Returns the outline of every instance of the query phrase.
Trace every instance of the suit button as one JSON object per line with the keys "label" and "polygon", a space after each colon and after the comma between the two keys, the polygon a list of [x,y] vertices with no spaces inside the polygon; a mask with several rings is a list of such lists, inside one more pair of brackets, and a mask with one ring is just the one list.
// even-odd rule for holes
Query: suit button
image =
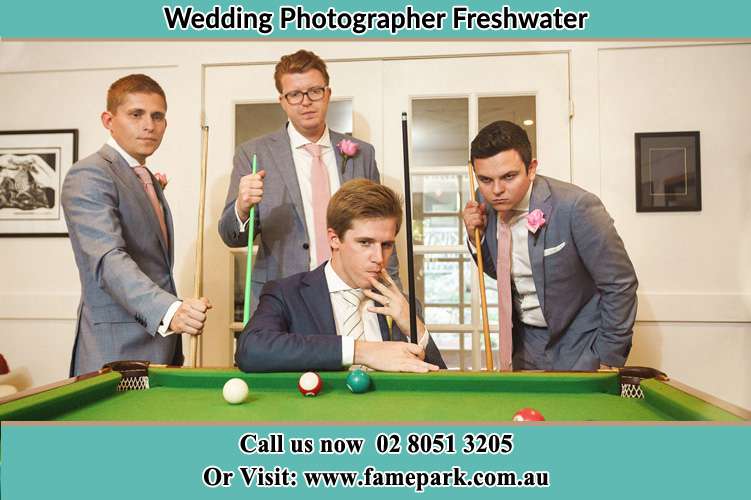
{"label": "suit button", "polygon": [[309,249],[309,245],[307,242],[303,244],[302,247],[304,250],[308,250]]}

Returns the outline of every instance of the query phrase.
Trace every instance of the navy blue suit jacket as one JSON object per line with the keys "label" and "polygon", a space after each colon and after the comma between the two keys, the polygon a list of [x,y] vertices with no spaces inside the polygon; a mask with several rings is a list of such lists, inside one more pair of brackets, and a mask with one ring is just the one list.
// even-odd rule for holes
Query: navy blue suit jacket
{"label": "navy blue suit jacket", "polygon": [[[312,271],[296,274],[283,279],[267,282],[261,293],[258,307],[238,339],[235,359],[238,367],[247,372],[325,370],[342,370],[342,338],[336,332],[335,320],[324,270],[325,264]],[[409,341],[393,323],[390,339],[386,317],[378,315],[383,341]],[[442,368],[446,366],[436,345],[431,338],[426,349],[426,361]]]}

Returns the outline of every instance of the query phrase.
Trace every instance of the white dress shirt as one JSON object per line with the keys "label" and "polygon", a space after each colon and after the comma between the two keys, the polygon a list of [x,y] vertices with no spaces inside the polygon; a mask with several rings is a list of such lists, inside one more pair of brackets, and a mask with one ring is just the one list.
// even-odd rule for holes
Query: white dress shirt
{"label": "white dress shirt", "polygon": [[[289,122],[287,128],[291,146],[293,159],[302,198],[305,221],[308,231],[310,259],[309,269],[312,270],[318,267],[315,227],[313,217],[313,197],[311,179],[312,157],[304,148],[310,141],[297,131],[293,124]],[[321,157],[329,175],[329,191],[331,196],[340,188],[339,174],[337,170],[336,152],[331,143],[329,131],[327,125],[322,135],[315,143],[321,147]],[[241,232],[245,232],[248,221],[243,222],[237,213],[237,208],[235,204],[235,212]]]}
{"label": "white dress shirt", "polygon": [[[514,305],[523,323],[543,328],[547,326],[542,312],[533,277],[528,246],[528,239],[529,231],[526,218],[529,213],[529,206],[532,186],[531,184],[525,196],[513,209],[513,214],[509,222],[512,238],[511,244],[512,250],[511,274],[516,293],[512,294]],[[500,227],[500,215],[496,226]]]}
{"label": "white dress shirt", "polygon": [[[341,336],[344,322],[348,311],[348,306],[342,302],[340,291],[353,289],[344,282],[334,270],[330,261],[326,263],[324,270],[335,320],[337,334]],[[372,342],[382,342],[382,338],[377,314],[373,312],[368,311],[367,308],[375,305],[371,299],[366,299],[361,306],[363,325],[364,323],[364,335],[360,340]],[[342,336],[342,366],[349,366],[353,364],[355,339],[350,336]]]}
{"label": "white dress shirt", "polygon": [[[183,302],[178,300],[172,303],[165,314],[157,330],[158,333],[165,337],[176,332],[169,329],[169,326],[176,312],[182,303]],[[128,164],[132,168],[141,166],[141,163],[126,152],[117,142],[114,138],[110,136],[107,141],[107,145],[113,148]]]}
{"label": "white dress shirt", "polygon": [[[533,277],[528,246],[528,239],[529,231],[526,224],[526,218],[529,213],[529,207],[532,185],[531,184],[524,198],[512,208],[513,214],[509,222],[511,229],[511,250],[512,254],[511,275],[514,286],[513,301],[515,309],[520,315],[522,322],[529,325],[543,328],[547,326],[542,312]],[[470,248],[475,249],[473,240],[468,237]],[[501,220],[497,213],[497,228],[500,228]]]}

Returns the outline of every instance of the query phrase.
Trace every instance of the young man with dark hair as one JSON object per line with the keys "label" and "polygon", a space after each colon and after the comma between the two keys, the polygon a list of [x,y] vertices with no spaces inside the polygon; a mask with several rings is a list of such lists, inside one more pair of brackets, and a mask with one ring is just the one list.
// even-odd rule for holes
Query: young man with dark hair
{"label": "young man with dark hair", "polygon": [[146,160],[160,145],[167,125],[165,93],[157,82],[145,75],[135,74],[120,79],[112,84],[107,94],[107,110],[100,116],[103,125],[112,136],[98,152],[77,162],[66,175],[62,190],[62,203],[82,289],[70,374],[76,375],[100,369],[105,363],[120,360],[147,360],[156,363],[181,365],[183,358],[180,333],[199,335],[202,331],[210,303],[204,298],[177,299],[172,267],[174,262],[174,239],[171,213],[160,183],[145,166]]}
{"label": "young man with dark hair", "polygon": [[[326,229],[326,206],[331,195],[346,181],[357,178],[365,178],[380,182],[373,145],[328,129],[326,122],[327,111],[332,92],[325,62],[312,52],[302,50],[282,57],[276,67],[274,79],[279,95],[278,99],[289,120],[281,130],[243,143],[237,148],[225,207],[219,221],[219,234],[229,247],[247,246],[250,208],[255,207],[254,233],[260,240],[252,274],[251,314],[258,303],[258,295],[265,282],[316,268],[330,257]],[[400,287],[398,262],[394,253],[387,265],[388,272]],[[258,173],[252,175],[252,158],[257,157]]]}
{"label": "young man with dark hair", "polygon": [[[537,160],[532,158],[531,148],[526,132],[512,122],[498,121],[483,128],[471,144],[471,158],[478,181],[479,202],[468,201],[463,213],[467,234],[472,236],[476,227],[483,234],[482,251],[485,273],[499,281],[499,324],[501,369],[590,370],[624,365],[630,349],[637,304],[636,296],[637,280],[633,267],[610,217],[598,197],[576,186],[536,174]],[[470,239],[469,245],[474,254],[474,245]]]}
{"label": "young man with dark hair", "polygon": [[[394,250],[396,237],[402,221],[401,200],[390,188],[365,179],[347,181],[331,199],[327,212],[327,236],[332,255],[331,260],[312,271],[304,272],[276,281],[270,281],[263,287],[258,308],[238,340],[235,358],[238,366],[245,371],[279,371],[338,370],[356,364],[383,371],[425,372],[445,368],[441,355],[421,321],[418,321],[418,344],[409,344],[409,306],[406,299],[385,271],[385,265]],[[393,328],[389,327],[386,316],[393,318]]]}

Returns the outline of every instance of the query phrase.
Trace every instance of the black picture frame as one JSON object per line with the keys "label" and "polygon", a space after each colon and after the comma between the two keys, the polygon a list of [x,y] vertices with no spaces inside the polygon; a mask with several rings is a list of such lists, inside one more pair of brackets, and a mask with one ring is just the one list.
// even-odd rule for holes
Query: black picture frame
{"label": "black picture frame", "polygon": [[50,129],[48,130],[22,130],[0,131],[0,237],[67,237],[68,233],[63,213],[60,197],[64,178],[70,168],[78,159],[78,129]]}
{"label": "black picture frame", "polygon": [[635,176],[636,212],[679,212],[702,211],[701,193],[700,131],[684,131],[682,132],[663,132],[635,133]]}

